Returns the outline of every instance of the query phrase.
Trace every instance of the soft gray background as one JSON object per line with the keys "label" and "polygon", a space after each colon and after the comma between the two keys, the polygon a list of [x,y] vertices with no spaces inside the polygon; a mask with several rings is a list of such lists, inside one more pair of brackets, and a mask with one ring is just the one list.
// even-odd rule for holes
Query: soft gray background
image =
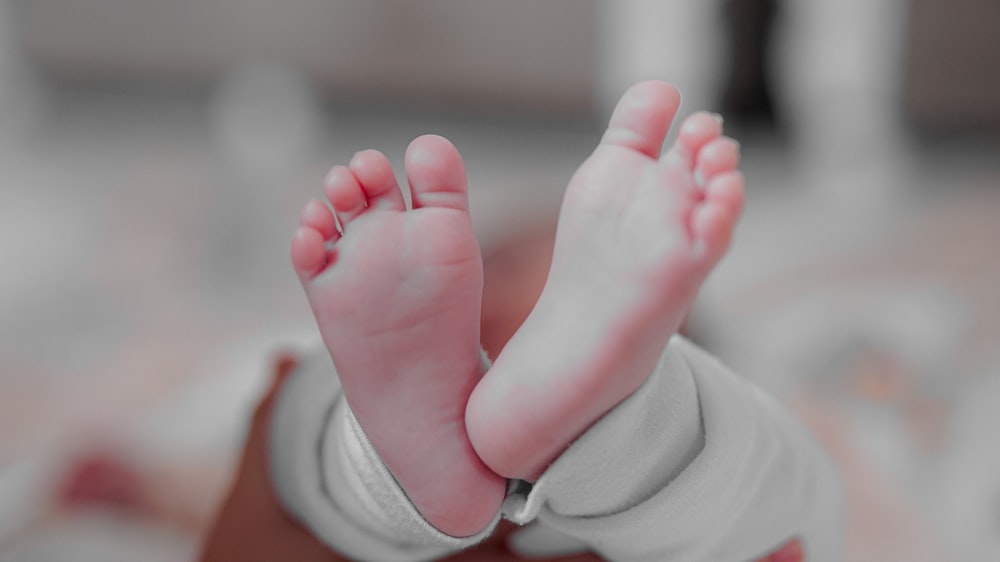
{"label": "soft gray background", "polygon": [[[315,341],[313,323],[286,257],[287,243],[302,204],[317,194],[325,170],[363,148],[382,148],[397,165],[411,138],[430,131],[450,136],[467,159],[476,227],[485,247],[553,215],[566,180],[594,145],[612,102],[634,80],[656,77],[673,81],[686,94],[682,112],[715,107],[721,77],[719,8],[716,2],[573,1],[212,0],[185,2],[119,0],[0,0],[0,560],[179,560],[190,556],[198,536],[161,520],[103,509],[66,512],[49,506],[69,461],[92,447],[112,447],[140,467],[182,474],[215,465],[188,493],[202,494],[209,509],[238,444],[245,413],[261,389],[264,360],[277,345]],[[996,9],[984,1],[818,0],[786,3],[775,55],[777,93],[793,133],[789,142],[750,129],[742,135],[749,189],[748,209],[732,251],[704,291],[694,319],[708,346],[738,370],[784,397],[824,437],[844,471],[850,499],[848,560],[973,561],[1000,557],[1000,296],[999,48],[982,22],[996,22]]]}

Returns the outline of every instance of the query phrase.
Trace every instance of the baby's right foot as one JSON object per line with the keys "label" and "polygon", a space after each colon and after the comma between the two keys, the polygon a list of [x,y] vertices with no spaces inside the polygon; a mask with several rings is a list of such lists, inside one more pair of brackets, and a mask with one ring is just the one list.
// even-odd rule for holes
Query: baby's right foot
{"label": "baby's right foot", "polygon": [[388,159],[376,150],[357,154],[348,167],[335,167],[327,177],[326,193],[343,229],[342,237],[330,208],[316,200],[307,205],[291,248],[293,265],[307,294],[320,331],[337,368],[347,401],[370,442],[425,519],[445,534],[457,537],[472,536],[485,528],[497,514],[505,492],[505,481],[485,467],[472,448],[463,422],[467,399],[482,373],[479,339],[483,265],[469,215],[464,166],[456,149],[442,137],[424,136],[414,141],[406,152],[406,168],[414,208],[407,209]]}
{"label": "baby's right foot", "polygon": [[694,114],[682,125],[676,145],[660,159],[661,146],[680,101],[676,90],[661,82],[646,82],[631,88],[618,104],[600,146],[575,174],[567,189],[560,216],[549,277],[536,306],[472,394],[467,411],[467,428],[478,455],[497,473],[510,478],[535,479],[557,455],[592,424],[637,388],[654,368],[670,337],[676,332],[699,287],[726,250],[743,202],[743,178],[736,168],[739,156],[737,143],[721,135],[721,122],[707,113]]}

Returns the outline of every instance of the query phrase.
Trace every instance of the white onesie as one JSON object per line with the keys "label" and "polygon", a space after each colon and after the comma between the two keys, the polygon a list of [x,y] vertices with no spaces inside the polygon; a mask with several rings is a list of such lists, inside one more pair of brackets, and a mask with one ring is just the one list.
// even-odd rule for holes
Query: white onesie
{"label": "white onesie", "polygon": [[831,460],[800,422],[771,397],[680,336],[673,337],[654,372],[640,388],[585,432],[549,467],[534,485],[512,480],[503,508],[490,527],[474,537],[456,538],[445,535],[424,521],[373,449],[346,404],[331,360],[325,350],[306,359],[285,385],[277,401],[271,435],[271,466],[276,488],[286,507],[319,538],[350,559],[373,562],[413,562],[438,559],[485,539],[502,516],[526,527],[514,543],[537,552],[579,543],[612,562],[669,561],[736,562],[757,559],[797,536],[802,541],[808,562],[838,561],[842,559],[844,503],[840,480]]}

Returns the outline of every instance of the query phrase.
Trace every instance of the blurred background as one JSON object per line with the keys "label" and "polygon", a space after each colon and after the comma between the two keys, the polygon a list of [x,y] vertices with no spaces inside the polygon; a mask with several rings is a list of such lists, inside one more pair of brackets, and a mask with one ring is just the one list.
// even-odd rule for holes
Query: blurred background
{"label": "blurred background", "polygon": [[742,144],[750,198],[734,247],[699,298],[686,329],[696,341],[787,401],[830,448],[844,472],[849,501],[848,560],[977,561],[1000,558],[1000,181],[1000,3],[974,0],[728,0],[660,2],[637,0],[198,0],[0,0],[0,556],[0,560],[190,560],[239,452],[248,413],[266,384],[268,359],[278,348],[316,344],[315,327],[286,255],[300,207],[319,192],[325,170],[365,148],[381,148],[398,167],[409,140],[428,131],[450,137],[467,158],[475,223],[486,255],[484,339],[497,350],[527,311],[543,280],[561,193],[570,175],[593,148],[614,101],[634,81],[656,77],[675,83],[685,96],[681,112],[718,110]]}

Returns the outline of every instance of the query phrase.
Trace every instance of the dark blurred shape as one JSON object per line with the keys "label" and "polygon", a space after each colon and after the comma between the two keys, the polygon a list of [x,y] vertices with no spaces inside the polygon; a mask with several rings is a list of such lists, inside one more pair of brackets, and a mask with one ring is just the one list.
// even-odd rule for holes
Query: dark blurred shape
{"label": "dark blurred shape", "polygon": [[910,0],[904,103],[909,118],[919,131],[927,133],[988,132],[1000,134],[1000,2],[993,0]]}
{"label": "dark blurred shape", "polygon": [[724,0],[723,6],[726,67],[720,108],[727,121],[727,126],[782,133],[780,114],[773,95],[772,56],[771,50],[779,8],[778,0]]}

